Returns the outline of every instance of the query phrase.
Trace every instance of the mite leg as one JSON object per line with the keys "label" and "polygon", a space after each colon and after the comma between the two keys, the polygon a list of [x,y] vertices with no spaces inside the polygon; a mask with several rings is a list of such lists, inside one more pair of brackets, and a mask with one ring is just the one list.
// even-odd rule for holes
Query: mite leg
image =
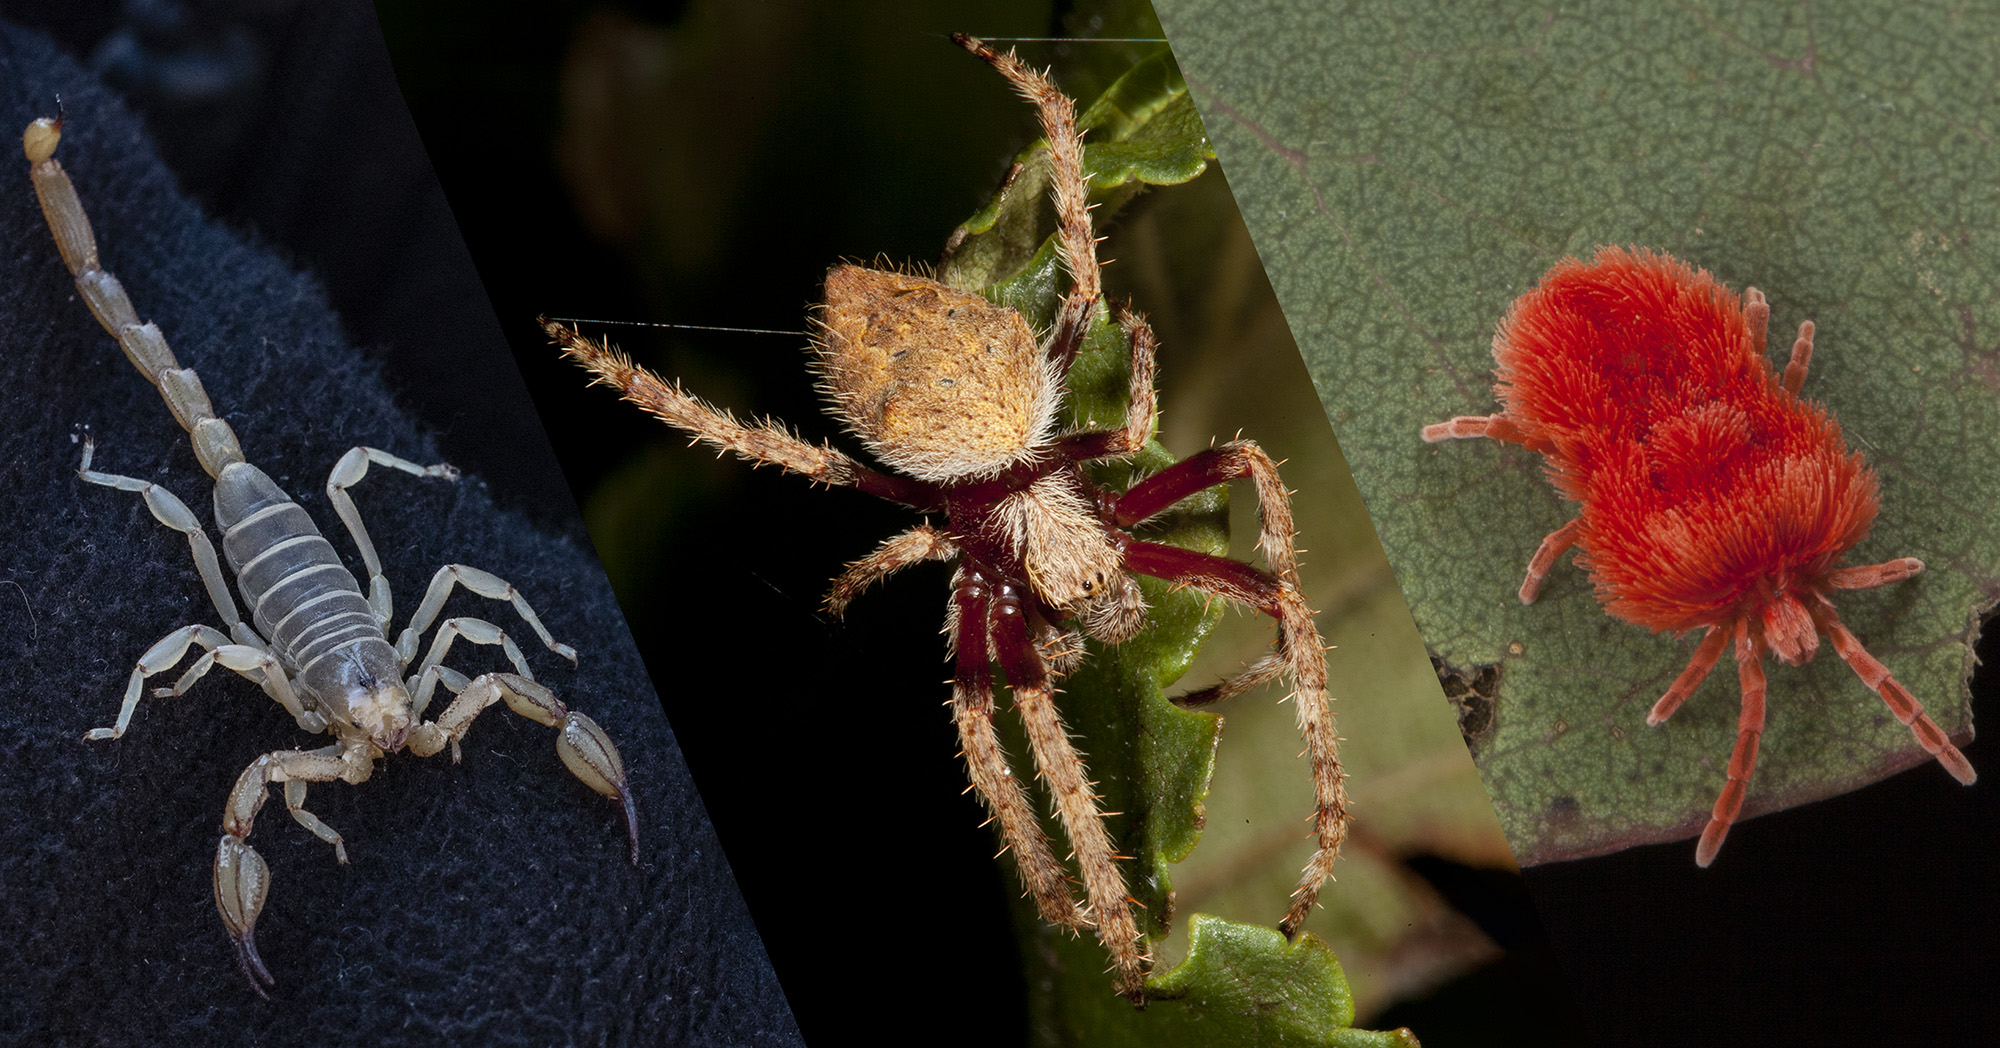
{"label": "mite leg", "polygon": [[1083,141],[1076,124],[1074,103],[1043,74],[1026,65],[1011,50],[1000,54],[978,39],[957,33],[952,41],[992,66],[1006,78],[1017,94],[1035,107],[1044,131],[1049,167],[1050,190],[1058,221],[1058,254],[1073,284],[1060,306],[1049,339],[1049,358],[1055,363],[1059,378],[1066,376],[1102,297],[1101,277],[1087,197],[1089,188],[1083,172]]}
{"label": "mite leg", "polygon": [[1748,287],[1745,292],[1743,312],[1752,340],[1753,352],[1760,356],[1765,353],[1767,345],[1767,332],[1770,309],[1766,298],[1760,290],[1754,287]]}
{"label": "mite leg", "polygon": [[1923,707],[1905,687],[1893,677],[1885,665],[1868,653],[1852,632],[1836,619],[1830,618],[1830,612],[1822,608],[1822,614],[1829,617],[1825,627],[1835,651],[1890,708],[1899,721],[1908,727],[1919,743],[1949,772],[1961,783],[1971,786],[1976,780],[1976,773],[1962,753],[1950,742],[1949,737],[1923,712]]}
{"label": "mite leg", "polygon": [[636,808],[619,752],[603,729],[583,713],[568,710],[551,690],[524,676],[504,673],[485,674],[454,689],[464,678],[456,673],[435,669],[428,671],[419,687],[427,700],[433,682],[440,679],[459,694],[435,722],[424,722],[410,734],[409,748],[419,756],[429,757],[450,743],[455,764],[460,758],[460,742],[480,713],[502,699],[516,713],[542,725],[558,729],[557,750],[564,764],[583,783],[621,806],[626,820],[633,864],[640,863]]}
{"label": "mite leg", "polygon": [[1766,681],[1760,654],[1747,650],[1739,643],[1738,658],[1742,705],[1739,720],[1739,734],[1728,766],[1726,783],[1712,810],[1711,816],[1701,835],[1696,854],[1697,865],[1705,868],[1712,863],[1730,828],[1740,812],[1749,784],[1754,773],[1761,734],[1765,724]]}
{"label": "mite leg", "polygon": [[1801,323],[1790,357],[1782,377],[1783,388],[1794,395],[1798,395],[1802,387],[1812,355],[1815,324],[1809,320]]}
{"label": "mite leg", "polygon": [[362,480],[371,464],[399,470],[420,477],[432,477],[456,481],[458,470],[446,464],[423,466],[383,451],[365,447],[355,447],[346,452],[332,469],[326,484],[327,496],[361,553],[369,578],[369,604],[381,624],[386,627],[392,617],[392,602],[388,584],[382,573],[382,565],[357,508],[347,490]]}
{"label": "mite leg", "polygon": [[1913,557],[1906,557],[1876,564],[1838,569],[1829,575],[1828,582],[1833,589],[1852,590],[1873,588],[1905,580],[1922,572],[1924,565],[1922,561]]}
{"label": "mite leg", "polygon": [[1667,720],[1707,677],[1718,661],[1730,638],[1730,631],[1719,626],[1711,626],[1685,668],[1650,711],[1646,719],[1649,726],[1656,726]]}
{"label": "mite leg", "polygon": [[946,560],[958,554],[958,548],[941,531],[923,523],[889,539],[866,557],[851,563],[834,582],[825,602],[826,612],[837,618],[842,616],[847,606],[869,586],[904,568],[929,560]]}
{"label": "mite leg", "polygon": [[1572,520],[1545,537],[1530,561],[1518,596],[1522,603],[1531,605],[1537,598],[1541,587],[1552,571],[1557,560],[1577,543],[1583,520],[1579,517]]}
{"label": "mite leg", "polygon": [[398,657],[406,666],[414,656],[422,633],[429,629],[455,586],[460,585],[482,597],[509,602],[521,617],[534,631],[548,649],[574,663],[578,655],[573,647],[556,642],[529,604],[512,585],[497,576],[477,568],[454,564],[442,568],[435,574],[417,611],[397,641]]}
{"label": "mite leg", "polygon": [[1025,609],[1011,586],[1002,585],[993,601],[989,616],[996,656],[1006,673],[1015,709],[1023,719],[1040,776],[1049,788],[1053,804],[1069,838],[1083,878],[1091,916],[1099,938],[1116,965],[1115,989],[1136,1004],[1143,1001],[1143,977],[1148,961],[1108,831],[1081,758],[1072,745],[1054,705],[1051,684],[1028,634]]}
{"label": "mite leg", "polygon": [[77,475],[85,482],[141,494],[149,510],[161,523],[186,536],[199,574],[211,600],[231,635],[241,643],[255,637],[254,630],[246,636],[247,625],[241,618],[212,544],[194,515],[185,504],[167,489],[143,480],[93,471],[90,467],[94,451],[94,442],[87,437]]}
{"label": "mite leg", "polygon": [[989,640],[990,589],[978,573],[961,570],[954,592],[950,626],[954,639],[953,713],[970,782],[1000,827],[1005,847],[1012,850],[1028,896],[1033,899],[1043,920],[1076,932],[1090,923],[1077,908],[1062,864],[1054,856],[1019,779],[1012,772],[994,729]]}
{"label": "mite leg", "polygon": [[276,982],[259,956],[254,941],[254,926],[267,898],[270,878],[268,866],[247,842],[256,815],[268,796],[266,787],[273,782],[285,783],[287,808],[302,825],[335,846],[339,862],[347,862],[340,835],[303,808],[305,782],[342,780],[355,784],[368,778],[373,763],[364,749],[346,749],[338,744],[314,751],[277,751],[260,757],[246,769],[231,792],[224,811],[224,836],[220,839],[214,869],[214,887],[219,912],[236,953],[239,967],[260,997],[267,996],[263,988]]}
{"label": "mite leg", "polygon": [[83,737],[89,741],[120,738],[126,732],[142,694],[145,679],[170,669],[184,657],[190,646],[198,645],[207,650],[171,688],[156,689],[155,697],[181,696],[217,662],[262,686],[306,731],[317,732],[325,730],[325,720],[318,712],[306,709],[275,659],[264,648],[232,644],[229,639],[209,626],[195,625],[175,630],[151,647],[139,660],[131,674],[119,715],[113,727],[93,729]]}
{"label": "mite leg", "polygon": [[1451,439],[1468,439],[1484,437],[1520,445],[1545,454],[1553,447],[1547,440],[1530,436],[1504,413],[1487,416],[1458,416],[1444,422],[1426,425],[1421,432],[1422,440],[1435,443]]}
{"label": "mite leg", "polygon": [[938,491],[933,485],[907,477],[874,471],[830,446],[807,444],[778,424],[767,420],[750,426],[739,422],[731,412],[712,406],[637,364],[612,346],[586,338],[577,331],[544,319],[543,328],[563,353],[593,373],[593,383],[615,387],[623,399],[710,446],[759,464],[770,463],[820,483],[851,487],[922,510],[936,508]]}

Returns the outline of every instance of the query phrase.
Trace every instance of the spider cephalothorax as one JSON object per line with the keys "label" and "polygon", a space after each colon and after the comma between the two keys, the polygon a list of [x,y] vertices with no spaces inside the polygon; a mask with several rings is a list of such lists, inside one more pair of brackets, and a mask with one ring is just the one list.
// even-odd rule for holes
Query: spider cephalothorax
{"label": "spider cephalothorax", "polygon": [[[1049,331],[1040,339],[1019,312],[924,276],[844,264],[831,270],[817,318],[816,367],[833,413],[891,472],[876,471],[827,445],[808,444],[771,421],[746,425],[567,327],[544,322],[555,341],[626,399],[720,449],[947,517],[942,528],[926,521],[890,539],[836,578],[827,605],[836,615],[869,584],[920,561],[957,559],[945,626],[954,651],[953,709],[971,781],[993,813],[1043,919],[1074,930],[1092,925],[1117,966],[1117,991],[1138,1002],[1149,956],[1092,785],[1053,702],[1053,680],[1073,670],[1082,653],[1078,632],[1110,644],[1130,639],[1144,626],[1147,609],[1134,576],[1149,576],[1256,608],[1279,621],[1275,650],[1242,673],[1180,701],[1208,703],[1287,675],[1312,762],[1316,791],[1316,846],[1280,928],[1295,934],[1313,905],[1345,833],[1345,795],[1325,689],[1324,648],[1299,589],[1288,496],[1270,458],[1250,440],[1211,447],[1115,493],[1099,486],[1084,472],[1086,463],[1129,459],[1149,440],[1155,422],[1153,333],[1129,308],[1115,311],[1130,353],[1129,406],[1122,429],[1061,431],[1057,419],[1069,370],[1104,305],[1073,103],[1043,75],[971,38],[956,41],[997,68],[1041,115],[1058,222],[1057,253],[1072,282]],[[1271,570],[1134,537],[1131,529],[1191,495],[1234,479],[1252,480],[1261,510],[1260,546]],[[1088,902],[1079,908],[1019,778],[1011,773],[993,724],[993,665],[1004,672],[1039,772],[1074,852]]]}

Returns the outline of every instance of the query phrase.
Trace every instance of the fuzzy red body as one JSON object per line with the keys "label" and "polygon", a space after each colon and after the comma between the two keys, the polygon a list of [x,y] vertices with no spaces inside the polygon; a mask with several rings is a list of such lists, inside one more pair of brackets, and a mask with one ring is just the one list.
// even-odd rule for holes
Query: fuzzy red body
{"label": "fuzzy red body", "polygon": [[1912,577],[1923,567],[1914,557],[1844,569],[1842,555],[1866,537],[1879,509],[1876,479],[1823,408],[1798,396],[1812,352],[1813,325],[1803,324],[1782,377],[1764,354],[1768,305],[1753,288],[1747,301],[1706,273],[1663,253],[1607,247],[1587,263],[1565,259],[1513,305],[1493,341],[1500,414],[1456,419],[1425,428],[1426,440],[1487,436],[1538,450],[1558,491],[1581,507],[1577,518],[1543,540],[1520,594],[1531,602],[1558,556],[1574,545],[1604,607],[1613,616],[1661,632],[1707,631],[1689,665],[1647,717],[1658,725],[1690,695],[1728,647],[1734,647],[1744,706],[1726,785],[1705,829],[1696,860],[1707,866],[1742,806],[1764,724],[1764,655],[1795,665],[1814,657],[1822,635],[1955,777],[1970,783],[1973,770],[1915,700],[1840,622],[1829,597],[1834,590],[1866,588]]}

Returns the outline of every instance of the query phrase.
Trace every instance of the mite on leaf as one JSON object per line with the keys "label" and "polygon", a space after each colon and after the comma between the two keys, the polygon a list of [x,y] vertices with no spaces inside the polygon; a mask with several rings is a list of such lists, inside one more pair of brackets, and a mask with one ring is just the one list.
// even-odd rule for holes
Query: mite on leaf
{"label": "mite on leaf", "polygon": [[[829,446],[806,443],[772,420],[747,425],[568,327],[543,321],[556,343],[629,401],[712,446],[822,482],[849,486],[947,519],[941,527],[928,521],[888,540],[836,578],[826,603],[836,616],[869,585],[924,560],[957,561],[946,621],[954,668],[952,705],[970,780],[992,814],[1043,920],[1075,931],[1091,926],[1113,960],[1116,992],[1140,1004],[1150,957],[1092,784],[1054,702],[1055,682],[1078,666],[1085,635],[1114,645],[1139,634],[1148,610],[1133,575],[1151,576],[1263,611],[1279,623],[1274,649],[1244,672],[1178,701],[1187,706],[1219,700],[1287,676],[1315,777],[1315,847],[1279,928],[1294,936],[1307,917],[1345,837],[1346,799],[1327,696],[1324,647],[1298,583],[1289,500],[1274,463],[1253,441],[1217,445],[1139,481],[1122,493],[1102,489],[1083,472],[1085,464],[1129,459],[1149,440],[1155,420],[1153,333],[1129,307],[1113,311],[1130,353],[1129,406],[1122,429],[1061,432],[1058,422],[1070,367],[1104,304],[1074,104],[1046,76],[972,38],[954,41],[993,66],[1037,109],[1047,141],[1058,256],[1071,281],[1048,332],[1038,336],[1020,312],[920,275],[841,265],[830,270],[816,321],[815,367],[832,412],[889,471],[877,471]],[[1238,561],[1135,538],[1130,530],[1200,491],[1238,479],[1250,479],[1259,502],[1264,571]],[[994,728],[993,664],[1005,674],[1040,777],[1075,857],[1086,900],[1079,906],[1019,777],[1012,773]]]}
{"label": "mite on leaf", "polygon": [[1578,516],[1546,537],[1531,559],[1519,598],[1532,603],[1558,557],[1573,547],[1610,615],[1658,631],[1705,633],[1688,665],[1648,713],[1655,727],[1673,714],[1731,648],[1738,666],[1742,708],[1726,783],[1701,834],[1695,861],[1704,868],[1713,861],[1747,794],[1765,721],[1765,655],[1799,666],[1816,655],[1821,635],[1948,771],[1966,785],[1976,778],[1968,762],[1917,701],[1841,622],[1830,599],[1834,591],[1877,587],[1914,577],[1924,565],[1909,556],[1867,566],[1840,567],[1844,554],[1867,536],[1879,508],[1875,475],[1844,443],[1839,426],[1822,407],[1799,397],[1813,349],[1814,324],[1802,322],[1782,376],[1765,356],[1769,305],[1754,287],[1742,299],[1707,273],[1663,253],[1606,246],[1588,263],[1565,259],[1513,305],[1495,337],[1497,415],[1459,417],[1423,428],[1426,442],[1487,436],[1538,451],[1559,493],[1582,506]]}

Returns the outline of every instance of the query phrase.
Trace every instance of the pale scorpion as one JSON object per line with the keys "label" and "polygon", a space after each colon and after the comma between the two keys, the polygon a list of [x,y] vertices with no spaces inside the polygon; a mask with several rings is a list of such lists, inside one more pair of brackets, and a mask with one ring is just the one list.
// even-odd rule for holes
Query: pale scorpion
{"label": "pale scorpion", "polygon": [[[132,671],[115,725],[88,731],[85,740],[119,739],[126,731],[150,677],[172,670],[196,645],[204,651],[171,687],[154,689],[155,697],[179,696],[217,664],[256,683],[307,732],[331,732],[337,741],[317,750],[276,750],[250,763],[228,796],[214,867],[215,901],[243,972],[260,997],[275,980],[257,953],[253,932],[269,891],[269,866],[246,841],[271,784],[282,783],[286,806],[294,819],[347,858],[342,835],[304,808],[308,782],[366,782],[377,759],[404,749],[429,757],[450,744],[454,761],[475,717],[499,700],[528,719],[558,729],[557,750],[565,765],[585,784],[622,805],[635,865],[639,855],[636,811],[618,750],[600,727],[535,680],[513,639],[489,621],[463,617],[445,619],[416,670],[405,676],[422,640],[456,585],[488,599],[507,601],[550,650],[574,662],[576,650],[555,640],[514,586],[483,570],[454,563],[436,572],[416,613],[393,645],[387,639],[393,600],[379,557],[347,489],[361,482],[371,465],[431,478],[456,479],[450,465],[423,466],[374,448],[354,447],[336,463],[325,486],[328,498],[357,547],[369,577],[367,594],[302,507],[245,457],[230,426],[217,416],[193,368],[181,368],[156,325],[142,322],[118,280],[100,267],[93,231],[73,185],[55,157],[62,120],[42,118],[29,125],[22,139],[34,187],[57,247],[85,303],[139,371],[158,388],[175,420],[189,433],[196,458],[215,482],[212,503],[225,557],[251,615],[248,623],[238,612],[213,546],[196,517],[180,499],[158,484],[90,469],[95,446],[87,439],[77,475],[88,483],[139,493],[157,520],[187,537],[201,580],[227,631],[200,624],[178,628],[146,650]],[[500,647],[517,672],[468,677],[441,662],[456,638]],[[439,684],[457,696],[434,722],[421,719]]]}

